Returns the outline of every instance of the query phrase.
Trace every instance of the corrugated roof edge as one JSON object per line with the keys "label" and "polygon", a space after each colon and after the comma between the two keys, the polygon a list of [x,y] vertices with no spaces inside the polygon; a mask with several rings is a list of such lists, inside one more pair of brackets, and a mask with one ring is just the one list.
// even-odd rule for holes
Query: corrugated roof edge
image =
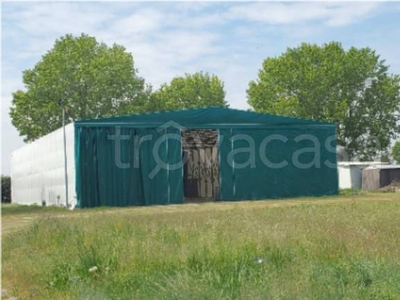
{"label": "corrugated roof edge", "polygon": [[367,170],[371,170],[378,169],[382,170],[389,169],[400,169],[400,165],[374,165],[370,166],[364,169]]}
{"label": "corrugated roof edge", "polygon": [[312,119],[281,115],[258,112],[227,107],[217,106],[209,106],[207,107],[191,108],[187,108],[172,110],[158,111],[150,112],[136,113],[114,116],[97,118],[95,119],[89,119],[75,120],[76,126],[80,123],[90,122],[95,120],[98,121],[100,120],[105,121],[111,121],[116,118],[120,118],[136,116],[145,115],[154,115],[168,113],[188,111],[197,111],[215,108],[241,112],[245,112],[257,115],[271,116],[275,116],[295,120],[300,120],[312,122],[316,124],[336,126],[337,124],[333,122],[328,122]]}
{"label": "corrugated roof edge", "polygon": [[[275,114],[266,113],[258,112],[250,110],[244,110],[233,108],[227,108],[228,109],[242,112],[246,112],[253,113],[259,115],[277,116],[280,117],[287,118],[295,120],[303,120],[318,123],[318,124],[335,125],[336,127],[336,123],[332,122],[327,122],[313,119],[305,118],[301,118],[290,116]],[[218,107],[220,108],[224,108],[226,107]],[[213,107],[208,107],[211,108]]]}

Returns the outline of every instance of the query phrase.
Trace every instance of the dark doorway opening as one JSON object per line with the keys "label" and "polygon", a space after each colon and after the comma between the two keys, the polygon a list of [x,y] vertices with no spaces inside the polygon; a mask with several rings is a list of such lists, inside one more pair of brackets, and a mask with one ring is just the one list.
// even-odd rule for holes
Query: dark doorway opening
{"label": "dark doorway opening", "polygon": [[220,180],[219,172],[218,137],[218,133],[216,130],[196,129],[194,130],[186,130],[182,131],[182,144],[184,156],[183,178],[185,202],[201,202],[214,201],[219,199]]}

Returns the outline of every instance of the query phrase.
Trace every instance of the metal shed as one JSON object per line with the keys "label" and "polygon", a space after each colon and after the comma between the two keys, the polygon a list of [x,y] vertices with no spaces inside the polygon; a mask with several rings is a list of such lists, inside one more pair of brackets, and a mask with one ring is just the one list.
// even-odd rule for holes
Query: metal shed
{"label": "metal shed", "polygon": [[[229,201],[304,196],[316,196],[338,194],[335,124],[224,108],[201,108],[194,109],[134,115],[79,121],[75,122],[76,195],[78,207],[151,205],[182,203],[195,196],[201,196],[202,187],[207,198]],[[201,180],[210,183],[201,185]]]}
{"label": "metal shed", "polygon": [[393,182],[396,181],[400,182],[400,165],[383,165],[379,166],[372,166],[367,168],[362,171],[362,190],[377,190],[381,188],[389,185]]}
{"label": "metal shed", "polygon": [[366,168],[372,166],[377,166],[390,164],[385,162],[372,162],[364,161],[366,162],[354,161],[345,161],[341,162],[338,162],[339,186],[340,189],[351,189],[349,188],[358,189],[362,189],[362,171]]}

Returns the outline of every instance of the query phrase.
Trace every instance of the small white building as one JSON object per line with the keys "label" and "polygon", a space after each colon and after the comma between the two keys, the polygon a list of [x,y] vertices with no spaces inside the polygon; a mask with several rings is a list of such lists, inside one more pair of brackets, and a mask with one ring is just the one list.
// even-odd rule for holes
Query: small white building
{"label": "small white building", "polygon": [[338,162],[338,166],[339,186],[340,189],[350,189],[348,188],[361,189],[362,187],[362,172],[366,167],[375,166],[386,165],[389,163],[381,162]]}

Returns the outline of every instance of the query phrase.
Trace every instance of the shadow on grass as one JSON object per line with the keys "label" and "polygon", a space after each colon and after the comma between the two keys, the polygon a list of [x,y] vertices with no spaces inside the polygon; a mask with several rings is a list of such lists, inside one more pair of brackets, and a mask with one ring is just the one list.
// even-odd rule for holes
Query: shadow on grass
{"label": "shadow on grass", "polygon": [[46,207],[37,205],[29,205],[9,204],[2,204],[1,207],[1,215],[4,216],[15,215],[24,214],[48,212],[50,213],[59,212],[64,212],[68,211],[66,208],[51,206]]}

